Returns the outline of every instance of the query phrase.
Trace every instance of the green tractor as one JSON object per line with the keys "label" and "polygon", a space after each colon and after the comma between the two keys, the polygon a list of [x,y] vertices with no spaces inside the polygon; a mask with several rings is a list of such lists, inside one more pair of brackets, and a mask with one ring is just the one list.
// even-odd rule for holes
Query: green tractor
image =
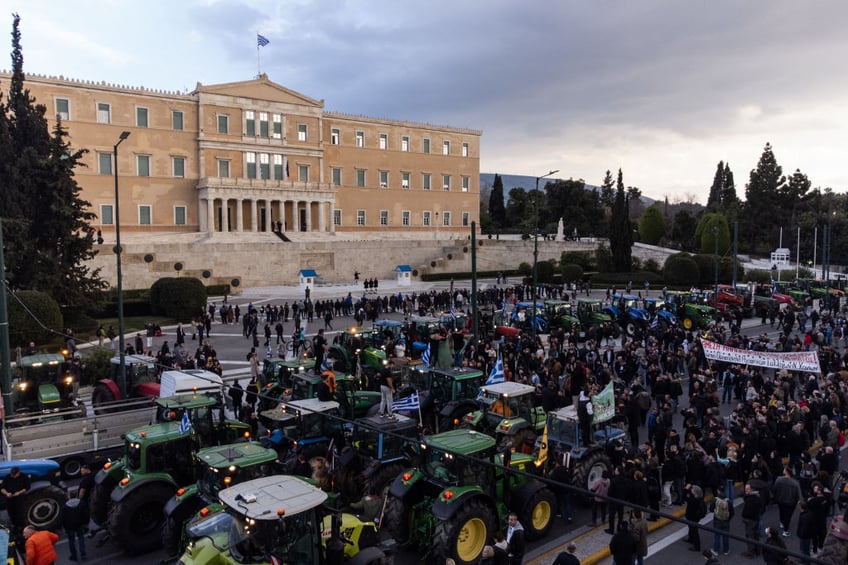
{"label": "green tractor", "polygon": [[521,451],[528,445],[531,452],[536,439],[544,430],[546,417],[544,409],[540,406],[534,406],[535,386],[507,381],[482,387],[477,401],[481,409],[466,415],[464,421],[465,426],[495,437],[499,445],[507,444],[517,451]]}
{"label": "green tractor", "polygon": [[549,328],[561,328],[566,332],[570,332],[572,328],[580,328],[580,320],[575,314],[573,305],[570,301],[554,300],[549,300],[544,302],[544,318],[547,320]]}
{"label": "green tractor", "polygon": [[[175,397],[156,399],[158,423],[140,427],[125,435],[124,457],[108,463],[97,473],[90,503],[91,516],[96,524],[107,526],[113,540],[117,541],[129,553],[144,553],[158,548],[161,542],[159,531],[163,524],[162,509],[178,488],[196,482],[192,454],[204,445],[228,444],[250,435],[250,428],[245,423],[225,419],[220,401],[205,395],[186,395]],[[191,430],[182,430],[184,417],[191,423]]]}
{"label": "green tractor", "polygon": [[371,329],[361,329],[353,327],[339,334],[327,353],[327,358],[333,370],[340,372],[351,374],[356,372],[358,365],[363,373],[363,378],[367,381],[378,371],[388,365],[387,353],[381,346],[383,338],[379,330]]}
{"label": "green tractor", "polygon": [[612,318],[609,314],[604,312],[604,307],[602,302],[597,299],[585,298],[577,298],[576,315],[580,323],[577,328],[572,327],[568,329],[572,331],[577,330],[577,339],[581,341],[588,340],[600,341],[601,337],[610,337],[616,340],[621,334],[621,328],[617,321]]}
{"label": "green tractor", "polygon": [[183,565],[285,564],[316,565],[351,563],[357,565],[381,565],[392,561],[395,545],[391,540],[381,542],[375,523],[363,521],[351,514],[341,513],[326,506],[328,495],[302,478],[291,476],[269,476],[255,479],[220,491],[218,496],[226,511],[202,513],[189,523],[186,529],[187,536],[193,539],[178,562]]}
{"label": "green tractor", "polygon": [[[419,365],[408,372],[407,381],[402,384],[394,400],[400,400],[417,391],[419,395],[421,419],[425,430],[444,431],[459,427],[467,414],[479,410],[476,401],[481,387],[486,379],[481,371],[468,368],[434,368],[430,369]],[[417,418],[419,415],[417,411],[408,415]]]}
{"label": "green tractor", "polygon": [[79,386],[79,378],[71,371],[71,367],[62,353],[42,353],[20,357],[18,362],[12,363],[12,380],[13,403],[16,415],[41,415],[41,422],[66,419],[73,417],[81,417],[85,415],[84,407],[77,399],[76,392]]}
{"label": "green tractor", "polygon": [[164,508],[164,525],[162,531],[162,543],[167,555],[178,557],[185,548],[183,542],[183,533],[186,522],[204,507],[213,511],[218,510],[218,493],[223,489],[264,476],[277,474],[277,454],[275,450],[263,447],[258,442],[244,442],[200,449],[194,457],[196,482],[178,489],[173,497],[168,500]]}
{"label": "green tractor", "polygon": [[352,502],[358,501],[367,494],[382,496],[384,491],[403,470],[409,467],[416,453],[416,447],[419,442],[418,420],[397,414],[392,420],[376,416],[355,420],[352,438],[352,444],[342,449],[338,459],[338,469],[336,475],[336,489]]}
{"label": "green tractor", "polygon": [[674,313],[684,329],[688,331],[695,329],[706,329],[717,319],[718,311],[714,308],[705,304],[698,303],[697,298],[688,293],[682,293],[670,291],[667,294],[667,303]]}
{"label": "green tractor", "polygon": [[452,558],[459,565],[470,565],[477,562],[484,548],[496,530],[503,526],[510,511],[516,512],[529,540],[543,538],[552,526],[556,502],[555,494],[543,483],[525,474],[533,465],[533,456],[516,452],[506,459],[503,454],[497,453],[495,438],[472,430],[459,429],[425,438],[422,448],[422,466],[405,471],[391,485],[383,521],[396,542],[419,549],[419,558],[432,562]]}

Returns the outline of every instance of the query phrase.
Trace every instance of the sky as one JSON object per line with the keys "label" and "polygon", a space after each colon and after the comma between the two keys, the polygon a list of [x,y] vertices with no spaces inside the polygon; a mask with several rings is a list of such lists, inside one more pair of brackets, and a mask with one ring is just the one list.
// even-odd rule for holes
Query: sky
{"label": "sky", "polygon": [[[168,0],[0,0],[9,32],[14,11],[20,15],[25,72],[190,93],[198,83],[213,84],[253,79],[258,71],[256,33],[271,41],[258,51],[262,71],[279,84],[325,102],[325,110],[482,130],[480,172],[540,176],[558,168],[556,177],[581,179],[599,185],[606,171],[622,168],[625,186],[636,186],[651,198],[705,203],[718,161],[729,162],[742,199],[749,176],[768,141],[786,175],[800,169],[816,187],[844,192],[848,185],[848,167],[841,166],[848,151],[848,35],[844,32],[848,6],[843,0],[712,0],[703,3],[672,0]],[[10,69],[9,58],[0,61],[0,69]]]}

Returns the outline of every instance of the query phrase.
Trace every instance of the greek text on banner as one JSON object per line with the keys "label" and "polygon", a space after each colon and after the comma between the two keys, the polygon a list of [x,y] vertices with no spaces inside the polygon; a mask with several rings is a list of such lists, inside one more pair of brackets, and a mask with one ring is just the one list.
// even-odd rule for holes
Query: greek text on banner
{"label": "greek text on banner", "polygon": [[740,349],[701,339],[702,344],[706,358],[735,364],[750,365],[775,369],[782,369],[812,373],[821,373],[817,351],[787,352],[777,352],[755,351]]}

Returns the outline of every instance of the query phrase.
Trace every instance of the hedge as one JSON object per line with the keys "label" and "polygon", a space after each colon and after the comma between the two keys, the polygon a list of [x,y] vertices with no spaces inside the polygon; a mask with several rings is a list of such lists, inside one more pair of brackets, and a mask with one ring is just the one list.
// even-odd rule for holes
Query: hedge
{"label": "hedge", "polygon": [[160,279],[151,287],[150,296],[150,302],[152,314],[166,316],[174,318],[181,322],[188,322],[193,319],[205,308],[207,301],[207,289],[199,279],[191,277],[169,277]]}
{"label": "hedge", "polygon": [[59,304],[48,294],[38,291],[17,291],[7,298],[10,347],[25,346],[32,340],[38,345],[49,341],[56,335],[50,330],[61,331],[65,328]]}

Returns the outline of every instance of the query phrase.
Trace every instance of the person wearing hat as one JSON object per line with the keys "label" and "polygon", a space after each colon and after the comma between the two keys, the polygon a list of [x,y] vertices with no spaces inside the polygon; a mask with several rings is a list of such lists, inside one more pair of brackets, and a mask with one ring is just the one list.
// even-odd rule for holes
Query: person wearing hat
{"label": "person wearing hat", "polygon": [[388,367],[384,367],[379,371],[381,400],[380,399],[379,413],[382,418],[393,418],[395,417],[391,410],[393,402],[393,395],[395,391],[391,371]]}
{"label": "person wearing hat", "polygon": [[566,548],[566,550],[558,554],[552,565],[580,565],[580,560],[576,555],[577,547],[574,542],[569,542]]}

